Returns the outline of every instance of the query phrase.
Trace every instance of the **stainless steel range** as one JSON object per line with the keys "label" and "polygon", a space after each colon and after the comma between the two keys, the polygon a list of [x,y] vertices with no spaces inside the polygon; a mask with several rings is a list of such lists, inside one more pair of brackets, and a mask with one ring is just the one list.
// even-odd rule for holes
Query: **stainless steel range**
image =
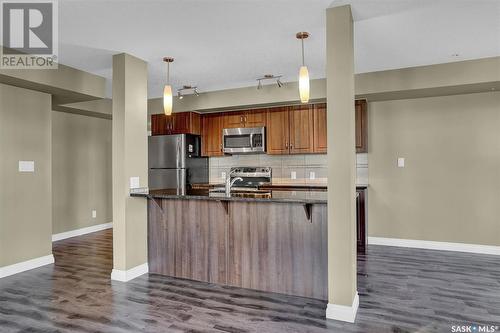
{"label": "stainless steel range", "polygon": [[215,188],[210,192],[217,193],[223,193],[228,196],[253,197],[271,197],[271,191],[259,190],[259,186],[271,185],[272,171],[271,167],[233,167],[228,174],[226,180],[226,186]]}
{"label": "stainless steel range", "polygon": [[235,180],[233,185],[233,189],[237,189],[241,188],[247,190],[256,189],[260,186],[269,185],[271,184],[272,175],[272,171],[271,167],[232,167],[228,175],[231,181],[239,177],[242,180]]}

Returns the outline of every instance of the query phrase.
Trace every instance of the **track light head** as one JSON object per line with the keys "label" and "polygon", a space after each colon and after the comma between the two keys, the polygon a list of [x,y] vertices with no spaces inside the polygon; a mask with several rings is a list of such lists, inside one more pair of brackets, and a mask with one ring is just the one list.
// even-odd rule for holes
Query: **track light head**
{"label": "track light head", "polygon": [[257,89],[259,90],[262,89],[262,82],[259,78],[258,83]]}
{"label": "track light head", "polygon": [[194,88],[194,93],[197,97],[198,96],[200,95],[198,91],[197,92],[197,88]]}
{"label": "track light head", "polygon": [[284,85],[282,81],[278,78],[276,82],[279,88],[283,87],[283,85]]}
{"label": "track light head", "polygon": [[178,97],[179,99],[183,99],[183,97],[184,97],[180,91],[178,91]]}

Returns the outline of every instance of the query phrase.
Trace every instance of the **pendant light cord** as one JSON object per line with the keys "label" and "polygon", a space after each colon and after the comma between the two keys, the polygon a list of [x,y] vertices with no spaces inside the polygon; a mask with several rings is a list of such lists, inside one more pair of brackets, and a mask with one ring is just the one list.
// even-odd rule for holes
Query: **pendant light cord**
{"label": "pendant light cord", "polygon": [[171,63],[167,62],[167,85],[170,85],[169,76],[169,64]]}
{"label": "pendant light cord", "polygon": [[304,40],[302,37],[301,41],[302,51],[302,65],[305,66],[305,62],[304,58],[305,60],[304,53]]}

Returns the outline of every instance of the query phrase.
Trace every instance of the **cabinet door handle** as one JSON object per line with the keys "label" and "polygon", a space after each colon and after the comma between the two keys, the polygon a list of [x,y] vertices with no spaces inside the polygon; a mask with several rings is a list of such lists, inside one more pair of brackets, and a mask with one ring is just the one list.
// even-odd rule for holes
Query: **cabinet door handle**
{"label": "cabinet door handle", "polygon": [[288,148],[288,142],[286,140],[285,144],[285,148],[289,149]]}

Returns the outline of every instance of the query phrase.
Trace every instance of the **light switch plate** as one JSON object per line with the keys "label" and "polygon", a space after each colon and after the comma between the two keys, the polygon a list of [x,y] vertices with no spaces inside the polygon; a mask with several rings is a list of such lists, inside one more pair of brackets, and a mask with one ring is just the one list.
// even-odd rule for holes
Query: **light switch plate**
{"label": "light switch plate", "polygon": [[297,178],[296,171],[291,171],[291,176],[290,174],[291,179],[296,179]]}
{"label": "light switch plate", "polygon": [[97,217],[97,213],[96,210],[92,210],[92,218],[96,218]]}
{"label": "light switch plate", "polygon": [[405,166],[405,158],[399,157],[397,160],[397,164],[399,168],[404,168]]}
{"label": "light switch plate", "polygon": [[315,172],[314,171],[310,171],[309,176],[310,180],[314,180],[315,178]]}
{"label": "light switch plate", "polygon": [[34,172],[34,161],[19,161],[19,163],[18,168],[19,172]]}
{"label": "light switch plate", "polygon": [[140,178],[138,177],[130,177],[130,188],[132,189],[139,188],[140,186]]}

